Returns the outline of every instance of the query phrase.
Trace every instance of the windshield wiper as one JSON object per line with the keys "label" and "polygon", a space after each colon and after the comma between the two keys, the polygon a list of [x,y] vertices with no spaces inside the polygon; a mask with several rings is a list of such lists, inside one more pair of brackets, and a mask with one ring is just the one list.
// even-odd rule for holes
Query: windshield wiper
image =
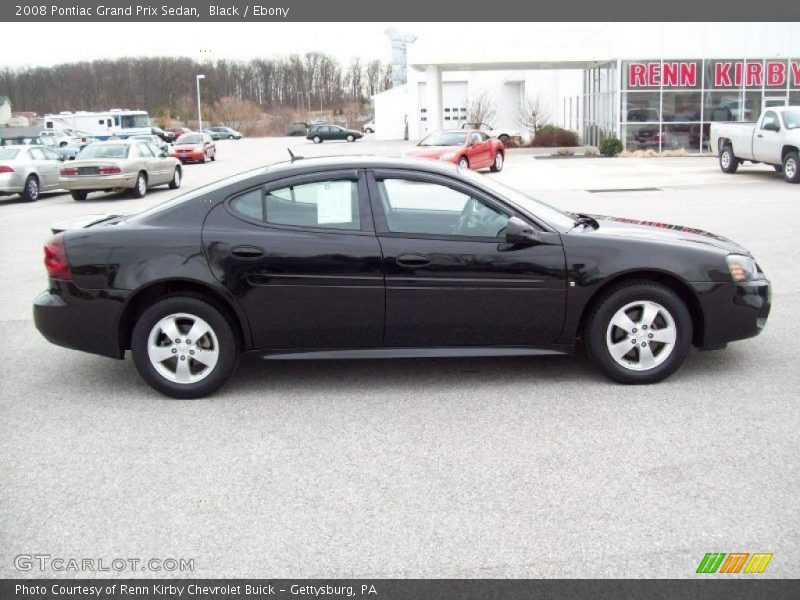
{"label": "windshield wiper", "polygon": [[589,226],[595,229],[599,228],[599,224],[598,221],[589,215],[582,213],[568,213],[574,217],[574,227],[577,227],[583,225]]}

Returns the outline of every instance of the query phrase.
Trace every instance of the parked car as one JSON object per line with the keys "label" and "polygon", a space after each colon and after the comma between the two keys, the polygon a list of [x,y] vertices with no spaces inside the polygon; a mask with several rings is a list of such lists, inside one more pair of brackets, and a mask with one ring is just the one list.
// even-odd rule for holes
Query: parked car
{"label": "parked car", "polygon": [[53,149],[42,145],[11,145],[0,147],[0,196],[15,194],[19,194],[24,201],[33,202],[39,199],[41,192],[59,189],[59,169],[62,165],[63,157]]}
{"label": "parked car", "polygon": [[185,127],[177,126],[170,126],[165,131],[173,134],[173,140],[177,140],[181,136],[187,133],[191,133],[191,129]]}
{"label": "parked car", "polygon": [[370,134],[375,133],[375,122],[373,117],[372,119],[368,120],[362,127],[362,132]]}
{"label": "parked car", "polygon": [[216,147],[210,135],[202,132],[192,132],[183,135],[176,140],[170,152],[170,156],[177,158],[183,163],[190,162],[199,162],[204,163],[208,160],[212,161],[216,161]]}
{"label": "parked car", "polygon": [[566,354],[583,345],[598,368],[615,381],[631,384],[657,383],[677,370],[693,345],[708,351],[760,333],[770,312],[770,284],[749,252],[730,240],[701,230],[646,221],[564,213],[485,176],[437,161],[360,157],[297,159],[243,173],[128,217],[84,217],[55,225],[45,248],[49,287],[34,302],[34,324],[49,341],[66,347],[120,359],[130,350],[138,372],[156,390],[177,398],[196,398],[213,392],[230,377],[243,351],[274,359],[523,355]]}
{"label": "parked car", "polygon": [[68,144],[70,140],[74,139],[76,136],[66,130],[52,129],[54,130],[44,130],[40,132],[39,137],[47,137],[51,138],[55,140],[58,146],[63,146]]}
{"label": "parked car", "polygon": [[742,162],[766,163],[783,172],[784,180],[790,183],[800,183],[800,107],[772,107],[764,110],[756,123],[724,123],[712,122],[710,128],[710,138],[711,146],[718,155],[721,170],[726,173],[735,173]]}
{"label": "parked car", "polygon": [[353,142],[363,137],[363,133],[336,125],[327,125],[314,125],[309,128],[306,138],[316,143],[320,143],[324,141],[335,140],[345,140],[348,142]]}
{"label": "parked car", "polygon": [[476,170],[488,168],[494,171],[502,170],[504,163],[505,148],[499,139],[490,137],[483,132],[475,130],[445,130],[430,134],[421,141],[414,150],[408,151],[404,156],[412,158],[424,158],[450,162],[463,168]]}
{"label": "parked car", "polygon": [[131,191],[135,198],[143,198],[149,188],[161,185],[168,185],[171,190],[181,187],[182,171],[179,161],[168,156],[162,151],[143,140],[128,139],[96,142],[85,147],[74,160],[60,169],[60,187],[70,191],[74,200],[85,200],[89,193],[100,191],[104,192],[127,189]]}
{"label": "parked car", "polygon": [[71,160],[75,159],[78,154],[88,145],[98,141],[96,138],[86,137],[79,137],[77,138],[72,138],[65,144],[54,149],[65,157],[66,159]]}
{"label": "parked car", "polygon": [[492,137],[498,138],[503,144],[507,144],[512,139],[517,139],[521,138],[521,133],[512,129],[504,128],[495,128],[488,124],[481,122],[466,122],[461,125],[461,128],[470,130],[473,129],[481,131]]}
{"label": "parked car", "polygon": [[175,137],[174,133],[170,131],[166,131],[158,127],[151,127],[151,133],[159,138],[166,143],[170,143],[174,141]]}
{"label": "parked car", "polygon": [[287,136],[306,136],[309,128],[309,124],[302,122],[294,122],[287,124],[283,133]]}
{"label": "parked car", "polygon": [[238,140],[243,138],[243,134],[229,127],[223,126],[217,126],[213,127],[210,127],[205,131],[211,135],[213,140],[227,139],[230,140]]}

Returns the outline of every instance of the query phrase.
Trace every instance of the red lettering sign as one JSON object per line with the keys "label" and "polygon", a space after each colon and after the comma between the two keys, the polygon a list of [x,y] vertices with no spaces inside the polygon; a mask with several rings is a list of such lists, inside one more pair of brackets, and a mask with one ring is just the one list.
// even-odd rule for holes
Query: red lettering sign
{"label": "red lettering sign", "polygon": [[646,69],[644,64],[640,63],[633,63],[629,65],[629,83],[630,87],[642,87],[646,85],[645,78]]}
{"label": "red lettering sign", "polygon": [[782,62],[767,62],[766,67],[766,85],[769,86],[776,87],[785,86],[786,82],[786,65]]}
{"label": "red lettering sign", "polygon": [[790,63],[792,75],[792,86],[796,86],[800,85],[800,62],[796,61],[791,61]]}
{"label": "red lettering sign", "polygon": [[746,86],[761,86],[763,81],[762,74],[762,63],[747,63],[747,71]]}

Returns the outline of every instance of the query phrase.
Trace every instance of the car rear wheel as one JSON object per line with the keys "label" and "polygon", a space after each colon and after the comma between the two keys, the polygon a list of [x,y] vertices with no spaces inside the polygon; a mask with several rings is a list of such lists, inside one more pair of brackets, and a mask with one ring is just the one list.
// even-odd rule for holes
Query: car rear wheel
{"label": "car rear wheel", "polygon": [[238,343],[232,326],[218,308],[202,299],[190,296],[173,296],[164,299],[145,310],[135,324],[131,344],[131,350],[135,365],[142,378],[152,387],[163,394],[176,398],[188,399],[199,398],[212,393],[227,381],[237,365],[239,353]]}
{"label": "car rear wheel", "polygon": [[135,186],[132,191],[133,198],[142,198],[146,195],[147,191],[147,177],[144,172],[140,172],[137,176]]}
{"label": "car rear wheel", "polygon": [[23,190],[21,194],[22,199],[27,202],[36,202],[39,198],[40,194],[39,179],[34,175],[29,175],[25,182]]}
{"label": "car rear wheel", "polygon": [[174,172],[173,177],[169,184],[169,189],[177,189],[181,186],[182,173],[180,167],[176,166]]}
{"label": "car rear wheel", "polygon": [[660,284],[642,281],[629,283],[612,290],[597,303],[588,318],[585,333],[586,348],[590,358],[601,371],[615,381],[627,384],[646,384],[661,381],[678,369],[690,350],[693,332],[691,316],[684,302],[674,291]]}
{"label": "car rear wheel", "polygon": [[502,170],[504,163],[504,158],[502,152],[497,152],[495,156],[494,161],[490,169],[494,172],[498,172]]}
{"label": "car rear wheel", "polygon": [[88,196],[89,192],[87,191],[80,190],[76,190],[71,192],[71,195],[73,199],[77,201],[81,201],[85,200]]}
{"label": "car rear wheel", "polygon": [[318,144],[322,142],[322,140],[320,136],[314,136],[313,138],[313,142],[316,144]]}
{"label": "car rear wheel", "polygon": [[470,168],[469,167],[469,162],[468,158],[464,156],[459,159],[458,163],[459,167],[466,169]]}
{"label": "car rear wheel", "polygon": [[789,151],[784,158],[782,168],[785,181],[791,183],[796,183],[800,182],[800,154],[796,151]]}
{"label": "car rear wheel", "polygon": [[737,171],[739,164],[738,158],[737,160],[730,145],[725,145],[722,150],[719,157],[719,161],[720,167],[723,172],[731,174]]}

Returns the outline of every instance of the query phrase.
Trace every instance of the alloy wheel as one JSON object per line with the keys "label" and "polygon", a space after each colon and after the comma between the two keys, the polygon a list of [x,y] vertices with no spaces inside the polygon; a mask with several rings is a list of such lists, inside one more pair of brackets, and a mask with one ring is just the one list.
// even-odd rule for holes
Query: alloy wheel
{"label": "alloy wheel", "polygon": [[150,362],[155,371],[164,378],[174,383],[185,384],[195,383],[204,379],[214,370],[219,358],[219,342],[216,334],[207,322],[194,315],[186,313],[177,313],[166,316],[156,323],[149,333],[147,351]]}
{"label": "alloy wheel", "polygon": [[501,153],[497,153],[495,157],[495,167],[498,171],[502,169],[504,160],[502,155]]}
{"label": "alloy wheel", "polygon": [[30,177],[28,181],[28,185],[27,194],[30,199],[34,201],[38,199],[39,195],[39,186],[38,182],[35,177]]}
{"label": "alloy wheel", "polygon": [[731,160],[730,151],[729,153],[726,149],[722,154],[721,159],[722,166],[726,169],[730,166]]}
{"label": "alloy wheel", "polygon": [[677,330],[673,316],[661,305],[653,301],[645,300],[630,303],[619,309],[610,320],[606,334],[606,343],[608,351],[615,362],[629,370],[638,371],[648,371],[664,363],[673,351],[677,338]]}
{"label": "alloy wheel", "polygon": [[792,179],[795,177],[797,170],[797,165],[796,161],[792,158],[788,158],[784,166],[784,171],[785,175],[788,179]]}

